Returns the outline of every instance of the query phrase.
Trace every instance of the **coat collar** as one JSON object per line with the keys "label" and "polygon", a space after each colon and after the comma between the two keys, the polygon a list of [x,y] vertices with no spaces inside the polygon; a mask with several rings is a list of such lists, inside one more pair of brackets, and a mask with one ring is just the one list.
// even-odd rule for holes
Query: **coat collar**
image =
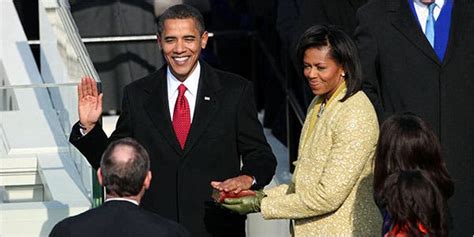
{"label": "coat collar", "polygon": [[393,26],[405,37],[416,47],[432,60],[439,65],[441,65],[441,62],[437,56],[436,53],[429,43],[421,29],[419,25],[418,21],[412,12],[409,5],[408,1],[412,0],[390,0],[386,2],[386,9],[389,14],[389,18]]}
{"label": "coat collar", "polygon": [[191,127],[185,146],[184,151],[185,156],[194,146],[198,142],[199,138],[206,129],[217,110],[220,104],[218,93],[222,88],[218,76],[213,68],[207,64],[201,61],[201,66],[202,64],[200,79],[196,100],[196,104],[193,121]]}

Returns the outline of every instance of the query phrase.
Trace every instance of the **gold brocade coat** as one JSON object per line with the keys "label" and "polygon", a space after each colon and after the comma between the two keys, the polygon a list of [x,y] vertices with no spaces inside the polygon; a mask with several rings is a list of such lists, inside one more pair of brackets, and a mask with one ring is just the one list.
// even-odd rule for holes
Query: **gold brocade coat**
{"label": "gold brocade coat", "polygon": [[338,101],[346,94],[346,89],[342,88],[328,103],[320,118],[316,118],[321,104],[321,98],[316,97],[310,105],[300,138],[299,154],[291,185],[281,185],[265,191],[268,196],[261,201],[261,213],[265,219],[294,219],[294,236],[298,237],[333,236],[381,236],[382,218],[373,200],[373,158],[379,132],[377,119],[373,106],[367,97],[361,90],[343,102]]}

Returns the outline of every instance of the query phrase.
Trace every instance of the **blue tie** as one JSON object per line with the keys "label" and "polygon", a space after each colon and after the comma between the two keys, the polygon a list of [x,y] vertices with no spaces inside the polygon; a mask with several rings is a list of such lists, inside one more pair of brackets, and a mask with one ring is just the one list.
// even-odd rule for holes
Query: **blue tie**
{"label": "blue tie", "polygon": [[436,6],[436,3],[430,3],[432,4],[428,5],[428,9],[429,11],[427,19],[426,24],[425,34],[428,40],[432,47],[434,47],[435,31],[435,26],[434,28],[435,23],[434,14],[433,16],[433,11]]}

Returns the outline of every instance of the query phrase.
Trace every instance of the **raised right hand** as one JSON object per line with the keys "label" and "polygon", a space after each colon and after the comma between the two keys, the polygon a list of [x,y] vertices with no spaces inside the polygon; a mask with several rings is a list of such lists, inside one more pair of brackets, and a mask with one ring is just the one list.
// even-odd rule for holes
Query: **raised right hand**
{"label": "raised right hand", "polygon": [[79,120],[81,124],[85,127],[85,133],[89,132],[95,125],[98,121],[102,113],[102,100],[103,94],[98,92],[96,81],[88,76],[84,76],[81,80],[80,84],[78,86],[78,104]]}

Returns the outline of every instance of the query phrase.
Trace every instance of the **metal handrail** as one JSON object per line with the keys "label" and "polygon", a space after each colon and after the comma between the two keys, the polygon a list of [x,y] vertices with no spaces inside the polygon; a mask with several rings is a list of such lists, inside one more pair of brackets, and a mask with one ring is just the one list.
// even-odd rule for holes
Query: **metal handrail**
{"label": "metal handrail", "polygon": [[78,57],[79,62],[81,67],[85,73],[93,78],[98,82],[100,82],[100,78],[97,72],[94,67],[89,55],[82,40],[76,25],[74,22],[73,17],[68,7],[67,3],[63,1],[58,1],[59,5],[58,14],[64,24],[67,35],[75,52]]}
{"label": "metal handrail", "polygon": [[253,34],[253,35],[259,44],[260,48],[261,48],[263,53],[266,57],[272,69],[272,70],[276,72],[275,75],[281,87],[284,91],[287,96],[287,99],[290,105],[294,111],[297,117],[300,124],[302,125],[304,122],[306,116],[303,109],[302,108],[299,104],[293,92],[294,91],[289,90],[286,86],[285,78],[282,76],[283,72],[278,68],[274,58],[271,54],[266,45],[258,34]]}
{"label": "metal handrail", "polygon": [[33,84],[28,84],[10,85],[6,85],[0,86],[0,90],[7,89],[16,89],[35,88],[52,88],[66,86],[77,86],[78,83],[76,82],[69,82],[65,83],[51,83]]}

